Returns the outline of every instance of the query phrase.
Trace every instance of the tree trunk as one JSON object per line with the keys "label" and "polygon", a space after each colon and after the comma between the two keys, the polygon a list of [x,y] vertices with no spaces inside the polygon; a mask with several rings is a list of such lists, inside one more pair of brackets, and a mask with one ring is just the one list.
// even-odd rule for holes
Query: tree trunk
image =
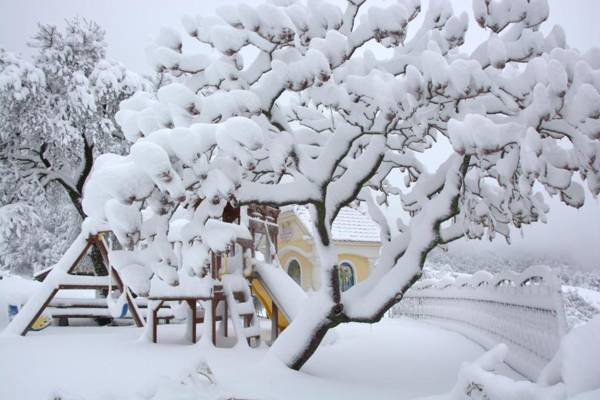
{"label": "tree trunk", "polygon": [[270,348],[269,353],[276,357],[290,368],[298,370],[307,362],[317,349],[329,329],[338,324],[334,322],[335,311],[338,307],[334,304],[324,295],[321,293],[308,299],[299,315],[297,315],[291,323],[280,335]]}
{"label": "tree trunk", "polygon": [[343,311],[343,305],[339,303],[334,303],[323,293],[308,299],[300,313],[276,340],[268,352],[280,360],[290,368],[296,370],[300,370],[316,351],[329,330],[340,324],[349,322],[372,323],[378,322],[389,309],[401,300],[403,295],[421,276],[419,272],[402,287],[398,289],[397,295],[389,301],[383,303],[379,309],[369,319],[350,319]]}
{"label": "tree trunk", "polygon": [[[429,201],[421,212],[411,220],[411,227],[412,238],[407,246],[400,246],[398,257],[391,260],[388,273],[393,271],[406,273],[393,281],[397,285],[389,288],[388,293],[370,300],[375,302],[376,306],[363,315],[355,314],[350,310],[344,310],[343,302],[339,298],[339,283],[337,273],[337,257],[334,249],[328,246],[319,233],[329,234],[329,226],[325,225],[325,229],[316,230],[315,241],[322,267],[330,270],[329,281],[324,282],[318,294],[309,298],[300,313],[272,346],[270,352],[292,369],[299,370],[314,353],[330,328],[345,322],[360,322],[371,323],[376,322],[395,304],[400,301],[404,294],[420,276],[427,255],[440,241],[440,224],[457,215],[459,210],[458,205],[459,192],[470,160],[469,156],[451,156],[448,167],[444,170],[446,177],[443,187],[439,190],[439,194]],[[368,301],[366,294],[373,293],[379,294],[377,285],[356,299]],[[392,276],[381,276],[380,279],[395,278]]]}

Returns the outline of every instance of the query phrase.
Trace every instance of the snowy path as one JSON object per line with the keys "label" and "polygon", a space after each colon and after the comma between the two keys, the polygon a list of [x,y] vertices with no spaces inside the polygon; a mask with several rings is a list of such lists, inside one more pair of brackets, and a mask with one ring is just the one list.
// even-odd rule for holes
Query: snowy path
{"label": "snowy path", "polygon": [[58,393],[66,399],[147,399],[170,388],[164,398],[171,398],[168,393],[182,395],[187,392],[198,394],[203,387],[181,387],[179,382],[205,358],[211,366],[220,385],[218,392],[250,399],[305,399],[309,398],[346,399],[406,399],[443,392],[452,387],[461,362],[474,360],[484,350],[458,334],[408,320],[387,320],[375,325],[351,324],[338,328],[338,338],[334,344],[322,347],[300,374],[263,361],[264,348],[245,352],[229,349],[218,349],[208,352],[178,342],[183,326],[161,326],[159,345],[138,342],[139,329],[130,327],[87,328],[83,327],[54,328],[22,338],[0,339],[0,399],[39,400]]}

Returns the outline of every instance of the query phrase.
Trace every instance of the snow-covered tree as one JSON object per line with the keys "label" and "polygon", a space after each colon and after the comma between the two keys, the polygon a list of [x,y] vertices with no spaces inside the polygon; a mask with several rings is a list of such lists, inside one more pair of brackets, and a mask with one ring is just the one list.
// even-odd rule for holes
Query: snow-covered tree
{"label": "snow-covered tree", "polygon": [[52,245],[48,241],[49,235],[36,235],[35,231],[39,232],[43,222],[33,207],[25,203],[13,203],[0,208],[0,269],[8,269],[9,265],[12,273],[25,275],[32,274],[31,265],[50,264],[51,260],[51,253]]}
{"label": "snow-covered tree", "polygon": [[[548,210],[542,192],[559,196],[566,205],[580,207],[584,200],[584,182],[593,195],[600,193],[600,52],[596,48],[584,54],[568,47],[560,26],[545,35],[539,29],[549,12],[546,0],[474,0],[475,21],[489,34],[471,53],[462,49],[469,21],[466,14],[455,15],[448,0],[430,1],[428,10],[422,12],[419,0],[403,0],[383,6],[351,0],[342,8],[326,2],[278,1],[253,7],[245,4],[220,9],[217,17],[184,18],[185,32],[202,45],[186,46],[176,30],[164,29],[148,53],[158,72],[168,72],[174,79],[154,96],[139,93],[124,102],[116,118],[132,146],[128,156],[104,155],[98,159],[86,190],[83,206],[91,221],[114,231],[120,242],[133,253],[153,252],[149,273],[176,284],[178,274],[200,274],[209,250],[223,250],[220,241],[228,225],[216,221],[228,201],[273,205],[306,204],[312,209],[322,284],[269,351],[295,370],[309,359],[329,329],[343,322],[376,322],[419,277],[428,251],[459,238],[510,237],[510,228],[543,221]],[[382,252],[371,275],[344,293],[340,293],[336,250],[331,240],[331,225],[341,208],[357,200],[366,203],[371,216],[381,227]],[[418,157],[440,146],[448,147],[448,158],[431,172]],[[408,217],[389,224],[384,212],[389,199],[398,197]],[[389,179],[392,173],[402,176],[403,186]],[[183,256],[174,257],[174,241]],[[179,235],[169,235],[176,226]]]}
{"label": "snow-covered tree", "polygon": [[91,169],[95,155],[108,151],[122,153],[126,148],[121,131],[114,119],[119,103],[137,91],[147,89],[149,85],[147,81],[119,64],[105,59],[104,30],[94,22],[76,19],[67,21],[64,33],[50,25],[39,25],[39,30],[29,45],[37,50],[32,63],[16,55],[0,49],[0,129],[3,145],[2,153],[12,165],[16,165],[20,182],[26,183],[28,178],[35,178],[45,186],[55,183],[61,186],[67,192],[74,206],[83,217],[80,203],[83,185]]}
{"label": "snow-covered tree", "polygon": [[[70,202],[72,212],[84,218],[81,204],[82,190],[97,155],[103,152],[123,153],[127,148],[127,143],[114,119],[120,102],[134,93],[152,87],[148,81],[115,62],[105,59],[104,31],[94,22],[75,19],[67,21],[63,32],[51,25],[39,25],[38,32],[29,45],[36,50],[32,61],[0,49],[0,171],[1,175],[0,206],[26,202],[32,207],[12,206],[3,211],[7,214],[18,209],[21,215],[27,210],[34,212],[27,221],[32,222],[41,215],[49,215],[48,209],[66,214],[63,219],[69,220],[71,216],[64,203]],[[37,225],[26,231],[42,240],[45,231]],[[22,263],[31,256],[23,253]],[[45,191],[47,195],[40,195],[40,188]]]}

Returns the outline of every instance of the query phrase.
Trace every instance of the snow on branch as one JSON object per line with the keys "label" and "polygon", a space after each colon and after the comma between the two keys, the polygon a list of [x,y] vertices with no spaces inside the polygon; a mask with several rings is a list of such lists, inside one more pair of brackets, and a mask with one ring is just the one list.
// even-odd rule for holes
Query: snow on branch
{"label": "snow on branch", "polygon": [[[86,187],[83,204],[91,218],[110,224],[130,251],[140,248],[153,251],[153,264],[180,272],[199,273],[199,266],[174,255],[176,246],[184,256],[222,249],[221,244],[203,240],[211,235],[211,219],[219,218],[227,203],[283,205],[308,204],[313,212],[314,234],[322,270],[322,310],[315,311],[320,317],[302,318],[304,334],[282,335],[299,347],[281,356],[285,363],[299,369],[330,327],[348,320],[373,321],[398,300],[420,273],[426,254],[437,245],[459,238],[510,237],[510,228],[545,220],[547,210],[541,190],[576,208],[584,202],[584,183],[593,195],[600,193],[600,51],[582,53],[567,47],[563,31],[557,27],[544,37],[539,28],[549,15],[546,0],[474,1],[476,22],[491,33],[471,55],[462,49],[469,24],[467,14],[455,15],[449,1],[431,1],[422,19],[419,1],[407,0],[383,7],[364,1],[352,0],[342,8],[326,2],[276,2],[267,4],[227,6],[214,17],[185,17],[184,31],[210,49],[200,53],[187,48],[177,29],[164,29],[147,52],[156,70],[170,77],[155,97],[141,92],[122,103],[116,119],[133,148],[129,155],[99,157]],[[331,223],[343,206],[366,199],[371,214],[384,228],[382,254],[371,277],[341,295],[338,285],[336,252],[330,240]],[[390,198],[398,197],[408,218],[392,226],[381,218]],[[418,157],[450,142],[448,161],[431,170]],[[376,191],[376,201],[359,194],[366,189]],[[397,170],[404,185],[390,179]],[[232,238],[234,233],[219,235],[223,240]],[[181,236],[170,234],[176,226]],[[392,51],[373,51],[384,46]]]}

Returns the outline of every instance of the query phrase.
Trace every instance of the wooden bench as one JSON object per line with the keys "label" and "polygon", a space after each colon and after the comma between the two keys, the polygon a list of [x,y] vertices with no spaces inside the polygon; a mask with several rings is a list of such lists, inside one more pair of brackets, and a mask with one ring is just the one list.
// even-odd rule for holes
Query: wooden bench
{"label": "wooden bench", "polygon": [[[69,318],[105,318],[114,319],[110,312],[105,298],[69,298],[55,297],[49,304],[47,308],[51,315],[59,321],[59,326],[68,326],[68,322]],[[168,323],[174,318],[173,313],[165,306],[157,310],[157,319],[162,320]],[[136,305],[139,309],[143,309],[147,308],[147,303],[145,299],[137,298],[135,300]],[[131,313],[129,311],[122,319],[132,319]]]}

